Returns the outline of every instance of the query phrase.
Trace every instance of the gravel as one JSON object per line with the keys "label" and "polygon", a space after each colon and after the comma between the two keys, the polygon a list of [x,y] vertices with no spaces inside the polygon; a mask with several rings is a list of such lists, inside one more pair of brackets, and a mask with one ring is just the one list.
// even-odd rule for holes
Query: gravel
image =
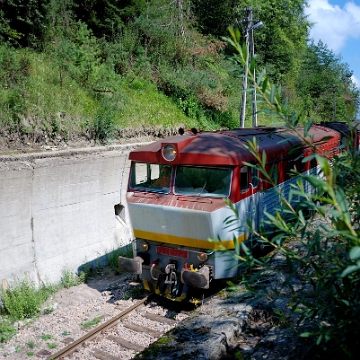
{"label": "gravel", "polygon": [[[67,289],[62,290],[55,295],[45,303],[44,309],[52,308],[52,312],[42,315],[35,319],[27,321],[21,321],[16,324],[19,332],[8,342],[0,345],[0,359],[15,360],[28,359],[35,355],[37,359],[48,359],[63,348],[70,342],[78,339],[97,326],[131,306],[139,300],[129,299],[120,299],[127,296],[132,286],[131,279],[116,279],[115,284],[113,279],[101,278],[97,283],[83,284]],[[142,317],[140,312],[146,312],[174,318],[178,320],[184,319],[188,315],[172,313],[155,303],[151,302],[132,313],[131,322],[164,333],[175,327],[168,324],[155,322]],[[130,359],[134,357],[135,351],[125,349],[119,350],[119,346],[103,337],[99,336],[71,356],[72,359],[83,360],[97,359],[92,355],[93,347],[117,356],[121,359]],[[106,333],[147,347],[156,339],[147,334],[135,332],[126,328],[121,323]],[[87,323],[100,318],[100,322],[90,327],[83,327]]]}

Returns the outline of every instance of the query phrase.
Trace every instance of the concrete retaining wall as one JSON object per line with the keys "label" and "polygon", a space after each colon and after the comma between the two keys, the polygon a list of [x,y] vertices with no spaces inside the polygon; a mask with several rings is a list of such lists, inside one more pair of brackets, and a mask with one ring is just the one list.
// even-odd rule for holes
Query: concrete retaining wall
{"label": "concrete retaining wall", "polygon": [[[3,287],[10,285],[16,279],[22,279],[26,275],[37,284],[44,282],[59,282],[64,269],[75,271],[83,264],[100,258],[106,253],[130,243],[133,236],[126,206],[126,188],[129,170],[128,152],[138,145],[111,147],[36,155],[20,155],[13,157],[0,156],[0,279]],[[114,206],[118,204],[125,206],[119,217],[115,214]]]}

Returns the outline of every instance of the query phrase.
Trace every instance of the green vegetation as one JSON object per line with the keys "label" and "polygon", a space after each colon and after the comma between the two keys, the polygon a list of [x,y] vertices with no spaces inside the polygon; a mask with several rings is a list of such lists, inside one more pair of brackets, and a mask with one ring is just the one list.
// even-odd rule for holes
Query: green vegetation
{"label": "green vegetation", "polygon": [[[0,289],[0,343],[6,342],[14,336],[16,332],[14,325],[15,321],[34,318],[42,313],[47,314],[53,311],[52,307],[43,308],[44,302],[48,299],[50,295],[61,289],[78,285],[85,282],[90,275],[90,268],[86,268],[78,275],[67,268],[62,269],[62,276],[59,284],[56,286],[50,284],[41,286],[37,288],[34,283],[25,278],[25,279],[15,282],[8,290]],[[125,250],[121,249],[117,249],[105,255],[107,263],[110,269],[118,271],[117,258],[119,255],[126,256],[124,255],[132,256],[132,251],[130,247]],[[140,289],[133,289],[129,293],[129,298],[132,294],[133,297],[139,296]],[[102,273],[103,268],[98,264],[97,272]],[[43,339],[47,340],[51,335],[43,335]],[[70,334],[67,330],[61,334],[65,336]],[[31,348],[34,344],[30,341],[27,345]]]}
{"label": "green vegetation", "polygon": [[95,326],[99,324],[101,320],[101,317],[95,317],[95,318],[87,322],[83,323],[80,324],[85,328],[87,328]]}
{"label": "green vegetation", "polygon": [[157,355],[159,352],[164,353],[170,353],[174,351],[174,347],[169,345],[174,339],[172,335],[170,334],[165,334],[165,335],[161,337],[155,342],[150,344],[150,346],[144,350],[142,352],[135,355],[134,359],[150,359],[157,358]]}
{"label": "green vegetation", "polygon": [[43,334],[41,337],[41,339],[47,341],[45,340],[50,340],[52,337],[52,335],[48,334]]}
{"label": "green vegetation", "polygon": [[[110,138],[128,136],[142,130],[157,134],[163,128],[174,132],[179,125],[209,130],[224,127],[232,128],[239,126],[239,111],[243,64],[234,68],[233,49],[221,39],[228,34],[227,27],[242,23],[239,19],[244,17],[244,9],[249,5],[257,9],[254,15],[264,23],[266,27],[254,33],[256,58],[261,68],[265,68],[270,80],[284,88],[282,99],[288,98],[290,108],[304,113],[314,121],[340,119],[347,113],[353,119],[359,106],[359,91],[351,80],[351,70],[323,44],[307,44],[310,25],[304,14],[305,0],[292,0],[285,3],[274,0],[209,1],[185,0],[180,2],[133,0],[124,2],[96,0],[86,2],[86,8],[78,1],[58,0],[34,1],[16,0],[2,4],[0,15],[0,134],[17,133],[19,137],[33,141],[49,140],[55,142],[81,137],[104,143]],[[269,125],[277,119],[261,111],[258,124]],[[245,29],[240,27],[241,43],[245,40]],[[245,123],[248,127],[252,122],[248,115]],[[266,107],[259,101],[259,110]],[[132,132],[126,133],[128,127]]]}
{"label": "green vegetation", "polygon": [[132,258],[133,256],[132,246],[127,246],[123,249],[114,249],[114,250],[110,252],[105,254],[106,256],[106,262],[110,269],[116,273],[119,273],[118,257],[120,256],[125,257]]}
{"label": "green vegetation", "polygon": [[14,320],[19,320],[36,316],[41,313],[41,307],[44,302],[55,290],[52,286],[41,286],[38,290],[35,286],[35,284],[26,279],[17,282],[9,289],[5,290],[1,289],[1,302],[2,300],[1,314],[9,317]]}
{"label": "green vegetation", "polygon": [[[282,207],[273,215],[267,214],[266,222],[272,229],[271,234],[255,229],[248,223],[249,229],[259,240],[262,245],[274,247],[274,251],[262,259],[254,258],[250,249],[244,243],[238,247],[236,256],[241,262],[243,270],[242,283],[247,289],[245,296],[253,301],[263,297],[269,304],[282,298],[287,304],[287,310],[276,309],[275,313],[282,324],[299,325],[298,332],[301,337],[313,339],[313,343],[332,358],[346,357],[352,359],[356,359],[359,343],[360,315],[360,239],[359,226],[360,160],[357,150],[351,147],[346,153],[335,156],[331,163],[326,158],[315,153],[303,161],[316,160],[324,174],[324,179],[309,175],[303,175],[293,171],[300,179],[287,198],[279,191]],[[301,115],[289,111],[288,106],[282,102],[280,90],[265,80],[258,84],[258,92],[274,114],[284,121],[287,127],[296,131],[296,126],[304,120]],[[269,174],[266,169],[266,154],[258,154],[256,142],[248,142],[248,148],[257,160],[257,165],[247,164],[258,169],[266,180],[275,186],[274,174]],[[245,61],[244,53],[238,42],[238,34],[234,31],[228,41],[237,50],[239,62]],[[284,260],[282,266],[273,267],[272,259],[280,257]],[[306,182],[315,188],[314,194],[309,194],[305,189]],[[308,121],[303,133],[298,132],[298,136],[304,136],[313,123]],[[271,288],[262,281],[270,276],[274,279]],[[290,204],[291,197],[300,198],[296,207]],[[239,219],[234,208],[234,218],[228,221],[228,225]]]}
{"label": "green vegetation", "polygon": [[87,277],[87,272],[83,271],[78,275],[72,272],[71,270],[64,268],[62,271],[62,275],[60,283],[62,287],[67,288],[78,285],[85,282]]}
{"label": "green vegetation", "polygon": [[[52,335],[48,334],[42,334],[41,339],[45,341],[52,339]],[[58,345],[55,343],[47,343],[47,345],[49,349],[53,349],[57,348]]]}
{"label": "green vegetation", "polygon": [[26,344],[30,349],[34,349],[36,345],[34,341],[30,341]]}
{"label": "green vegetation", "polygon": [[4,317],[0,317],[0,343],[4,343],[11,339],[15,334],[16,332],[16,330],[12,323],[8,318]]}
{"label": "green vegetation", "polygon": [[122,296],[124,300],[135,299],[141,298],[146,292],[142,285],[137,285],[139,286],[134,286],[129,290],[124,292],[123,296]]}

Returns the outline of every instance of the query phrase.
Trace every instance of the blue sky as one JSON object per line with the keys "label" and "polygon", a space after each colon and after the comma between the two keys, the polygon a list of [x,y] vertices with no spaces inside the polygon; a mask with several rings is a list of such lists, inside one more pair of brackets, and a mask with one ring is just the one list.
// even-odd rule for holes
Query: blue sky
{"label": "blue sky", "polygon": [[353,80],[360,89],[360,0],[307,0],[309,6],[305,10],[310,22],[315,23],[310,31],[310,36],[316,43],[321,39],[336,55],[340,55],[343,63],[348,63],[350,70],[354,71]]}

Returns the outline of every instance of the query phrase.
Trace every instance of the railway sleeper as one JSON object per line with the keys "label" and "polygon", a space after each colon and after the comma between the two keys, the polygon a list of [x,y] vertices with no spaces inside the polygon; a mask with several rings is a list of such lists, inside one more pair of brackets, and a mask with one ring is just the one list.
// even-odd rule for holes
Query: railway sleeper
{"label": "railway sleeper", "polygon": [[120,345],[128,349],[133,350],[137,352],[141,352],[142,351],[147,347],[145,346],[133,343],[118,337],[111,335],[110,335],[106,338],[114,342],[119,345]]}
{"label": "railway sleeper", "polygon": [[103,360],[120,360],[121,358],[110,354],[101,350],[95,348],[92,354],[92,355],[98,359]]}
{"label": "railway sleeper", "polygon": [[124,327],[137,332],[142,332],[146,333],[151,336],[155,338],[161,337],[162,333],[148,328],[146,327],[141,326],[134,323],[122,323]]}

